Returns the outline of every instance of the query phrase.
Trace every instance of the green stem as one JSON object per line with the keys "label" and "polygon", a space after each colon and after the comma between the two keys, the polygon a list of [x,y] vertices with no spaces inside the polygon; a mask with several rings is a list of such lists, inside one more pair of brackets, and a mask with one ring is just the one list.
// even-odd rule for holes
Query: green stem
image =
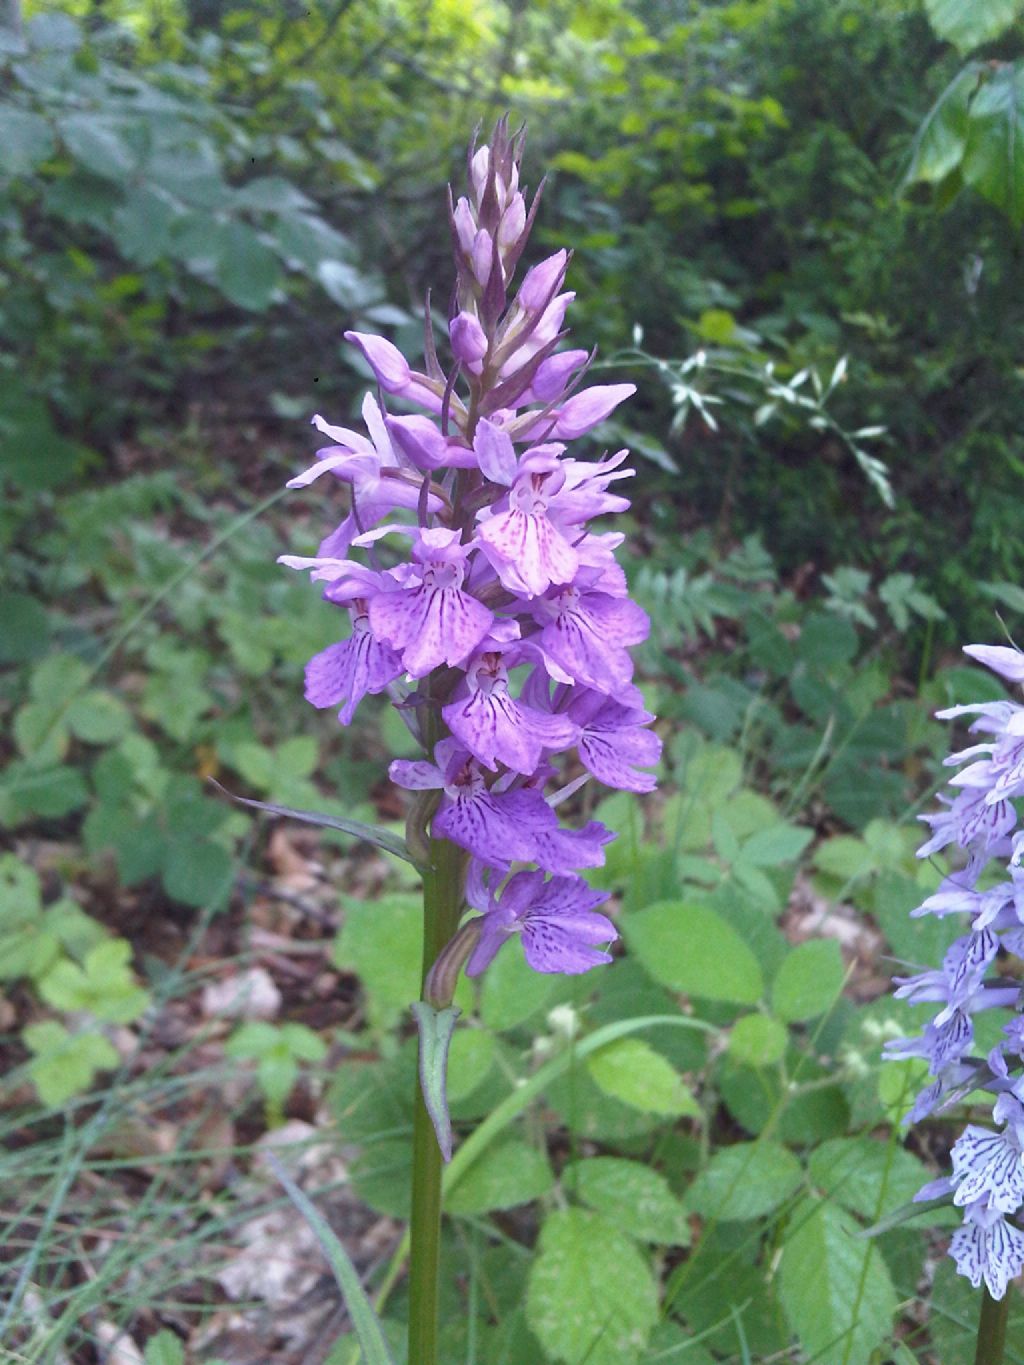
{"label": "green stem", "polygon": [[1001,1300],[993,1299],[987,1288],[984,1289],[976,1342],[975,1365],[1002,1365],[1003,1360],[1010,1301],[1008,1286]]}
{"label": "green stem", "polygon": [[[437,1365],[438,1302],[441,1214],[441,1156],[434,1131],[417,1079],[415,1098],[409,1287],[409,1361],[421,1365]],[[424,936],[423,979],[457,929],[463,902],[464,853],[446,840],[430,840],[430,866],[424,874]]]}

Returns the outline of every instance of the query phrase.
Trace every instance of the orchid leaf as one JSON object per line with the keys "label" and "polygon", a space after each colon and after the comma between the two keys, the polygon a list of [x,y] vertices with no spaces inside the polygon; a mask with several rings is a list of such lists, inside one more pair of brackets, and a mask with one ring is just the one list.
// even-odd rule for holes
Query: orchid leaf
{"label": "orchid leaf", "polygon": [[214,779],[210,778],[212,785],[232,800],[240,804],[275,815],[315,825],[339,830],[365,842],[370,843],[414,866],[419,866],[404,840],[381,828],[355,820],[331,816],[322,813],[292,808],[239,796],[229,791]]}
{"label": "orchid leaf", "polygon": [[412,1006],[419,1032],[419,1073],[421,1090],[444,1160],[450,1162],[452,1154],[452,1132],[447,1100],[447,1069],[449,1048],[457,1020],[461,1013],[458,1007],[450,1006],[438,1011],[425,1001],[417,1001]]}

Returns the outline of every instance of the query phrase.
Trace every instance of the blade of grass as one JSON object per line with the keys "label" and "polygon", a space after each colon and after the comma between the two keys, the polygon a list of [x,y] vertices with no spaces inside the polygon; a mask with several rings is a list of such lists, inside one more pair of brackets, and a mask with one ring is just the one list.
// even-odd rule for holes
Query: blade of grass
{"label": "blade of grass", "polygon": [[350,1315],[362,1349],[366,1365],[393,1365],[393,1359],[384,1338],[380,1323],[363,1288],[358,1273],[340,1241],[309,1199],[290,1178],[275,1155],[268,1151],[266,1159],[274,1174],[315,1235],[329,1263]]}

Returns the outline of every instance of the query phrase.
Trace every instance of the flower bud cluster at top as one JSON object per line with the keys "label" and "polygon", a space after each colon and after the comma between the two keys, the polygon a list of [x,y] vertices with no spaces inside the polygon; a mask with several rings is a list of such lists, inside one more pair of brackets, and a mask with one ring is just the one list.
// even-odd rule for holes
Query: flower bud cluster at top
{"label": "flower bud cluster at top", "polygon": [[[964,766],[951,781],[955,796],[943,799],[944,810],[923,817],[933,833],[917,852],[920,858],[954,845],[966,854],[965,866],[951,873],[912,915],[955,916],[958,929],[969,915],[969,931],[953,939],[940,969],[896,979],[896,997],[935,1004],[939,1010],[918,1035],[888,1043],[886,1057],[926,1059],[930,1078],[909,1114],[912,1123],[981,1091],[993,1093],[992,1128],[970,1124],[952,1148],[952,1174],[924,1186],[917,1199],[950,1196],[965,1218],[949,1249],[959,1271],[977,1288],[984,1280],[993,1298],[1002,1299],[1008,1283],[1024,1266],[1024,1234],[1011,1218],[1024,1206],[1024,1021],[1024,993],[1018,980],[994,976],[1008,954],[1024,957],[1024,838],[1013,801],[1024,793],[1024,706],[1004,700],[954,706],[938,713],[940,718],[976,717],[969,729],[985,738],[945,760],[948,766]],[[1024,684],[1024,654],[1007,646],[966,646],[965,652],[1012,684]],[[993,1007],[1014,1012],[987,1056],[975,1055],[974,1016]]]}
{"label": "flower bud cluster at top", "polygon": [[[428,805],[431,835],[457,844],[468,853],[467,899],[484,916],[466,971],[480,973],[510,934],[520,933],[528,962],[538,971],[575,973],[611,959],[599,946],[617,937],[612,923],[594,908],[604,900],[575,873],[602,863],[611,833],[597,821],[573,831],[561,825],[553,807],[590,775],[613,787],[644,793],[655,783],[641,768],[657,762],[661,746],[635,685],[629,648],[648,636],[649,619],[632,600],[614,553],[623,536],[587,528],[591,519],[627,509],[629,502],[611,487],[626,476],[626,451],[586,462],[566,455],[566,443],[589,432],[635,390],[633,385],[579,386],[589,361],[586,351],[562,349],[564,314],[574,295],[563,288],[570,256],[562,249],[530,268],[512,298],[510,285],[536,214],[539,192],[528,211],[519,180],[523,136],[511,136],[503,119],[489,144],[470,154],[468,195],[449,206],[458,278],[448,327],[453,363],[446,371],[437,356],[428,315],[424,367],[417,371],[391,342],[379,336],[347,332],[373,370],[380,392],[363,400],[365,434],[312,419],[331,443],[289,487],[304,487],[326,475],[351,487],[350,511],[311,558],[281,557],[289,567],[305,568],[352,620],[349,636],[309,660],[305,696],[315,707],[338,707],[346,725],[364,694],[388,691],[423,744],[425,759],[391,763],[391,778],[404,788],[438,793]],[[574,749],[584,774],[548,796],[545,790],[558,774],[553,758]],[[409,547],[400,563],[384,566],[385,544]],[[388,411],[388,398],[424,410],[410,415]]]}

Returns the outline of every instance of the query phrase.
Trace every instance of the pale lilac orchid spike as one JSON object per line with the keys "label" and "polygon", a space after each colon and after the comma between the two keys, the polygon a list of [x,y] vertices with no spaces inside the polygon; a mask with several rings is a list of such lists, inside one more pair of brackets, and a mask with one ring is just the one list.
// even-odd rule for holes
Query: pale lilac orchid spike
{"label": "pale lilac orchid spike", "polygon": [[[949,783],[955,793],[938,813],[923,816],[932,834],[918,850],[919,858],[956,848],[961,855],[936,892],[926,898],[911,915],[956,916],[957,935],[939,969],[895,978],[898,997],[939,1007],[917,1036],[891,1041],[884,1051],[888,1059],[921,1058],[928,1064],[929,1077],[909,1113],[911,1123],[943,1111],[973,1092],[988,1091],[994,1096],[991,1128],[970,1123],[952,1147],[952,1173],[923,1187],[917,1199],[947,1198],[963,1212],[964,1223],[953,1236],[949,1250],[959,1272],[978,1288],[983,1282],[993,1298],[1002,1299],[1010,1281],[1024,1269],[1024,1161],[1024,993],[1016,978],[999,978],[1000,952],[1024,956],[1024,831],[1017,831],[1018,815],[1012,799],[1024,793],[1024,706],[1008,699],[951,706],[937,714],[945,720],[971,716],[970,732],[983,738],[947,758],[946,763],[961,770]],[[970,645],[963,651],[1014,688],[1024,683],[1024,653],[1006,646]],[[974,1053],[974,1015],[994,1008],[1008,1013],[1002,1039],[982,1058]],[[994,883],[988,873],[993,864],[1004,872]],[[970,932],[962,933],[966,916]]]}
{"label": "pale lilac orchid spike", "polygon": [[448,329],[450,360],[436,354],[431,334],[424,361],[410,360],[390,339],[357,330],[346,333],[374,377],[377,392],[362,403],[364,433],[315,417],[314,424],[330,443],[290,486],[347,494],[349,503],[312,558],[283,556],[283,563],[306,570],[352,626],[307,665],[306,696],[315,707],[335,707],[347,726],[363,696],[387,691],[422,742],[422,757],[391,764],[392,780],[414,793],[408,846],[422,849],[431,838],[451,841],[473,867],[475,931],[458,939],[461,962],[476,976],[511,938],[518,939],[528,963],[540,972],[576,973],[610,960],[608,946],[618,937],[612,920],[595,909],[604,900],[576,873],[601,864],[611,833],[596,820],[570,829],[555,810],[580,782],[594,780],[635,793],[651,791],[661,746],[635,681],[630,647],[647,637],[649,620],[632,599],[614,553],[623,538],[594,524],[625,509],[626,450],[595,459],[566,448],[602,422],[635,390],[628,384],[586,386],[587,351],[564,345],[571,253],[562,249],[533,261],[516,288],[515,274],[536,216],[539,194],[528,200],[520,175],[524,139],[502,119],[488,144],[471,149],[466,192],[449,202],[456,278]]}

